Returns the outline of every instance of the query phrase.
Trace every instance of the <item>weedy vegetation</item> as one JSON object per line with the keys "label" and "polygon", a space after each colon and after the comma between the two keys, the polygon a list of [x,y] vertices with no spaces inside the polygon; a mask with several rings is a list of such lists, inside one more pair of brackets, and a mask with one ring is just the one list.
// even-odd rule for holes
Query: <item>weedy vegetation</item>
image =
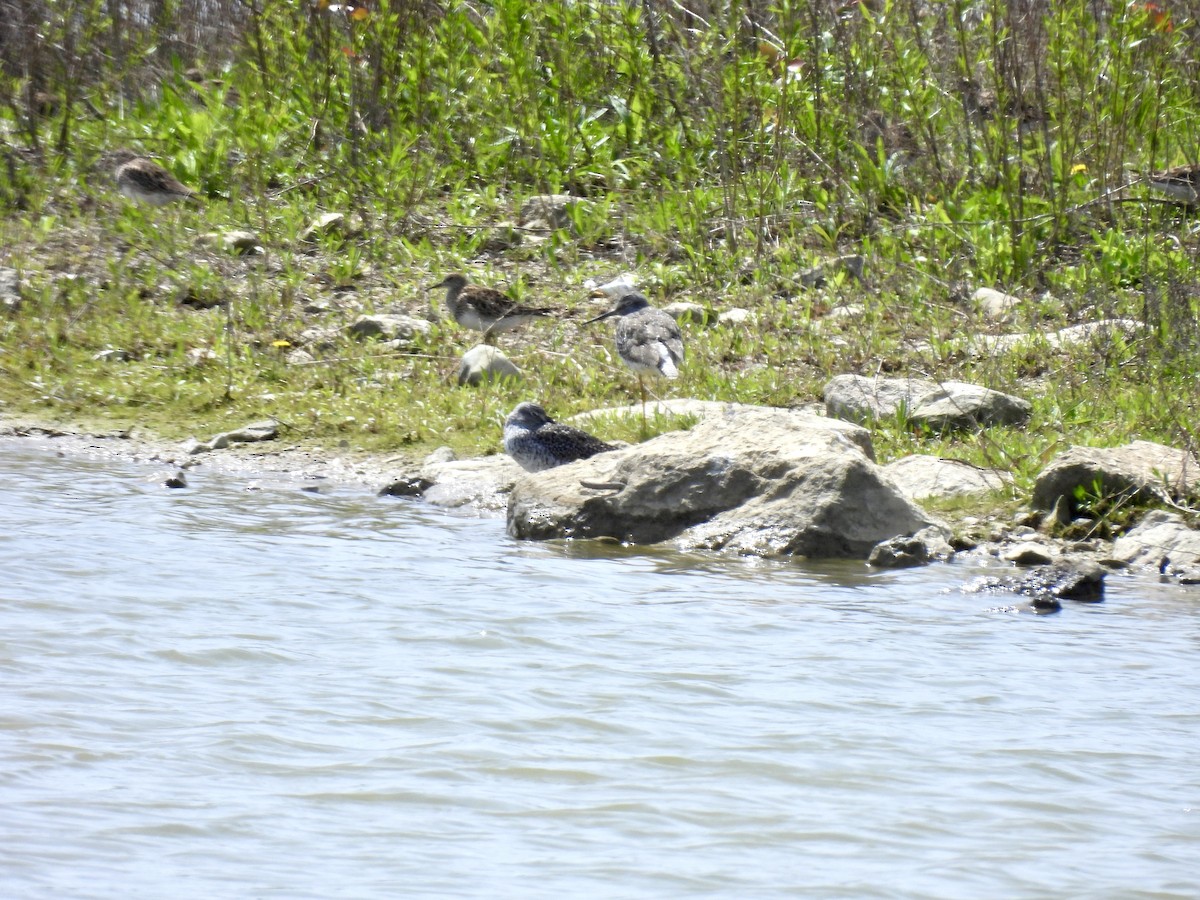
{"label": "weedy vegetation", "polygon": [[[880,461],[920,451],[1013,471],[1019,494],[1052,455],[1072,444],[1112,445],[1137,437],[1195,449],[1200,391],[1200,218],[1191,206],[1150,193],[1147,172],[1200,160],[1200,4],[1147,2],[677,0],[464,3],[406,0],[0,0],[0,260],[20,275],[20,302],[0,314],[0,412],[55,421],[137,424],[167,438],[212,432],[270,414],[290,427],[293,439],[419,453],[444,443],[472,453],[499,449],[499,421],[519,400],[536,399],[556,416],[636,400],[636,381],[615,358],[610,328],[578,324],[598,311],[583,285],[633,271],[654,303],[691,300],[717,312],[740,306],[751,313],[744,323],[684,326],[688,358],[679,381],[653,385],[658,394],[787,406],[817,403],[830,376],[847,372],[973,381],[1032,401],[1032,424],[949,435],[912,430],[901,417],[873,425]],[[462,389],[454,381],[459,356],[479,338],[445,321],[400,346],[351,338],[346,327],[367,311],[424,315],[441,298],[422,289],[452,270],[566,314],[499,339],[526,379]],[[152,154],[205,200],[202,207],[139,208],[119,196],[95,160],[113,146]],[[520,212],[528,198],[555,192],[573,196],[565,221],[527,223]],[[809,288],[801,273],[845,253],[865,258],[863,278],[842,271]],[[1069,346],[1044,337],[1066,326],[1116,319],[1133,323]],[[1002,320],[988,317],[971,299],[982,285],[1022,298]],[[265,252],[241,256],[201,237],[237,229],[254,232]],[[354,224],[303,240],[308,224],[332,210]],[[632,418],[603,437],[636,440],[640,421]],[[986,338],[1019,331],[1032,337],[1003,349]]]}

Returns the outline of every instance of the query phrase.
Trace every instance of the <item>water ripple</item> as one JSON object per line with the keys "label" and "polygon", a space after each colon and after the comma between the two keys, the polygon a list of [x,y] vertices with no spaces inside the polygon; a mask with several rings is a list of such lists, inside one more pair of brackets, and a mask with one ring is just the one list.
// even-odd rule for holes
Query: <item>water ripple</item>
{"label": "water ripple", "polygon": [[945,590],[972,575],[952,567],[874,574],[858,563],[808,564],[698,556],[585,542],[513,543],[496,520],[467,518],[364,493],[257,490],[201,472],[187,491],[160,490],[157,468],[60,460],[5,444],[0,472],[0,687],[1,895],[17,897],[508,897],[799,897],[1194,896],[1200,893],[1200,766],[1197,762],[1200,603],[1177,587],[1130,579],[1113,581],[1107,602],[1046,618],[990,616],[980,599]]}

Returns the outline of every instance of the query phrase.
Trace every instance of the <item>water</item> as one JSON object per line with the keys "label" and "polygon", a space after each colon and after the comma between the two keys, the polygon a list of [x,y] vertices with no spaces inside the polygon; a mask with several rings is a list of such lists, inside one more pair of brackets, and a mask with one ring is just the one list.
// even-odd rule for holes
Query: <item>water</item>
{"label": "water", "polygon": [[1139,579],[1111,579],[1107,602],[1043,617],[988,611],[997,599],[945,591],[972,574],[955,566],[869,575],[859,563],[814,568],[592,546],[513,543],[496,519],[474,519],[356,491],[245,490],[245,483],[193,471],[189,490],[163,490],[157,469],[64,459],[9,444],[0,452],[0,896],[27,898],[758,897],[1194,897],[1200,894],[1200,596]]}

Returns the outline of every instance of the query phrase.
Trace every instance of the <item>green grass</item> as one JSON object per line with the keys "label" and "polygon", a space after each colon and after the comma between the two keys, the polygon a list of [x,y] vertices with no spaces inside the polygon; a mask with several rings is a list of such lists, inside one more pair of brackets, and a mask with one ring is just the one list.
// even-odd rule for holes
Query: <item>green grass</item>
{"label": "green grass", "polygon": [[[441,14],[417,14],[417,4],[377,3],[363,20],[313,4],[263,0],[256,16],[230,3],[226,39],[163,58],[161,36],[188,23],[165,21],[142,32],[106,19],[103,3],[81,4],[75,34],[51,15],[28,35],[29,60],[0,74],[0,264],[20,270],[26,286],[21,310],[0,320],[0,412],[61,422],[138,424],[168,438],[207,434],[271,414],[290,426],[291,438],[377,450],[495,452],[501,418],[519,401],[536,397],[555,416],[636,400],[636,379],[614,359],[610,325],[580,326],[594,312],[582,283],[635,270],[651,299],[750,309],[747,325],[684,328],[688,359],[679,382],[655,384],[658,394],[796,407],[819,400],[826,380],[845,371],[967,380],[1023,396],[1035,406],[1031,425],[938,436],[889,420],[872,426],[880,461],[926,452],[1013,471],[1021,493],[1053,454],[1073,443],[1111,445],[1137,437],[1196,446],[1200,329],[1197,215],[1126,185],[1137,173],[1198,158],[1200,83],[1193,8],[1175,3],[1166,22],[1148,5],[1055,4],[1046,18],[1010,15],[1009,6],[897,2],[832,10],[828,4],[728,2],[689,17],[677,5],[625,3],[447,5]],[[345,338],[343,329],[364,311],[427,311],[426,286],[457,269],[526,301],[559,307],[569,316],[500,339],[527,379],[473,390],[454,386],[457,359],[476,339],[445,322],[405,351]],[[202,209],[138,210],[118,196],[93,161],[113,145],[153,152],[207,200]],[[1043,332],[1114,316],[1142,322],[1140,335],[1057,350],[1038,340],[1003,354],[972,354],[968,338],[1011,331]],[[525,198],[553,190],[579,195],[568,229],[536,234],[516,225]],[[798,287],[798,273],[843,252],[867,257],[865,283],[838,276],[816,291]],[[965,299],[978,286],[1002,287],[1023,298],[1010,326],[984,321]],[[268,253],[237,258],[198,241],[202,233],[253,229]],[[360,219],[361,235],[300,242],[305,225],[326,210]],[[59,109],[39,118],[28,104],[35,88],[59,95]],[[610,439],[637,440],[641,423],[604,423]],[[318,346],[304,336],[321,327],[343,335]],[[295,365],[287,354],[302,345],[315,359]],[[853,303],[862,315],[841,319],[829,311]],[[124,350],[126,361],[97,359],[107,349]],[[120,36],[123,52],[101,52]]]}

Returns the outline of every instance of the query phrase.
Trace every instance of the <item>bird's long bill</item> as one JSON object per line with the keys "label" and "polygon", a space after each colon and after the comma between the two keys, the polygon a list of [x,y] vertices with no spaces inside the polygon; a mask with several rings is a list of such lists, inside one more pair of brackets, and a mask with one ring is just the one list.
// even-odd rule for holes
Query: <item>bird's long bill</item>
{"label": "bird's long bill", "polygon": [[426,286],[423,290],[427,292],[440,288],[446,287],[446,280],[448,279],[444,279],[437,283],[432,285]]}
{"label": "bird's long bill", "polygon": [[617,314],[617,310],[613,309],[593,318],[589,319],[582,323],[584,325],[591,324],[611,317]]}

